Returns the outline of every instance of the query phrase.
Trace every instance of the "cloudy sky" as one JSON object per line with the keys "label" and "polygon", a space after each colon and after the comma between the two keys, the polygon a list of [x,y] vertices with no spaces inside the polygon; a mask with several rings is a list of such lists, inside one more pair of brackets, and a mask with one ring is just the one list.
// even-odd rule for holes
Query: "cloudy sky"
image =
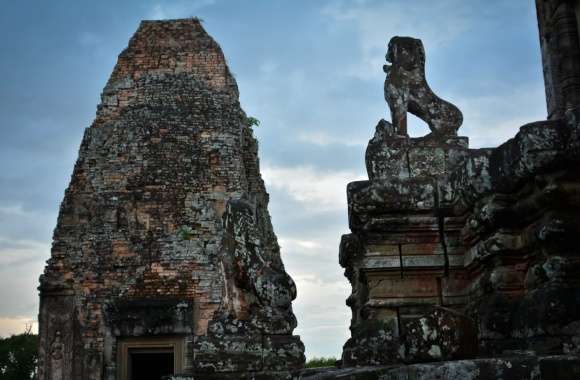
{"label": "cloudy sky", "polygon": [[[244,109],[263,123],[256,131],[259,140],[262,170],[271,198],[270,209],[287,269],[298,285],[298,298],[293,305],[299,321],[298,331],[306,345],[307,356],[339,356],[342,345],[347,338],[350,312],[343,303],[351,289],[338,264],[338,245],[341,233],[348,233],[345,190],[347,182],[366,178],[363,152],[379,118],[389,118],[382,91],[384,76],[382,69],[387,41],[396,34],[422,38],[427,50],[427,79],[437,94],[459,106],[465,117],[460,134],[469,136],[471,147],[496,146],[516,133],[520,125],[546,117],[534,1],[526,0],[359,0],[355,1],[307,0],[230,1],[222,0],[153,1],[3,0],[0,6],[0,72],[4,73],[0,87],[0,336],[22,331],[27,323],[34,323],[37,312],[37,280],[50,253],[51,236],[63,192],[68,183],[83,131],[92,122],[100,93],[119,55],[141,20],[199,16],[207,30],[218,41],[237,80]],[[410,131],[414,137],[428,133],[426,125],[413,118]]]}

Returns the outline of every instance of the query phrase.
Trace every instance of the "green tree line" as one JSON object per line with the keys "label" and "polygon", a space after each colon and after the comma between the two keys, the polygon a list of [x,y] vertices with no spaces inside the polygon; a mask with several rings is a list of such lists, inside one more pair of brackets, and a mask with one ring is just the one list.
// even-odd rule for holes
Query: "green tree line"
{"label": "green tree line", "polygon": [[16,380],[37,379],[38,336],[30,332],[30,327],[26,332],[18,335],[13,335],[9,337],[5,338],[0,337],[0,380]]}

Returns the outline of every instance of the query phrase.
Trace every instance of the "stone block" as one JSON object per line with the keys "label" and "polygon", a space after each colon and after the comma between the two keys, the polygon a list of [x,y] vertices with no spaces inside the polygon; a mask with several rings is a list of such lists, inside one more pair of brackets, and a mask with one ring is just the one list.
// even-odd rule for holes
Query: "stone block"
{"label": "stone block", "polygon": [[263,343],[261,335],[249,335],[243,336],[227,335],[213,337],[207,336],[196,336],[194,342],[194,356],[193,360],[195,372],[205,373],[226,372],[255,371],[261,371],[263,368]]}
{"label": "stone block", "polygon": [[477,352],[477,332],[475,323],[468,317],[456,311],[441,307],[431,308],[429,313],[404,321],[401,327],[401,341],[404,348],[403,361],[408,362],[421,362],[451,360],[474,357]]}
{"label": "stone block", "polygon": [[367,274],[368,288],[370,298],[404,298],[408,299],[430,297],[438,297],[438,285],[436,276],[422,275],[421,273],[411,274],[405,273],[402,279],[400,273],[395,272],[388,274],[384,272],[382,273],[371,273]]}
{"label": "stone block", "polygon": [[193,308],[192,303],[188,300],[160,298],[156,299],[135,299],[118,302],[109,306],[107,312],[108,322],[113,328],[113,334],[117,336],[132,337],[149,335],[148,336],[172,334],[191,334],[193,331]]}
{"label": "stone block", "polygon": [[407,178],[405,179],[397,179],[370,181],[359,181],[350,183],[347,187],[347,195],[350,212],[356,214],[365,212],[378,214],[383,213],[407,211],[431,211],[435,206],[435,192],[436,188],[432,179],[426,178]]}
{"label": "stone block", "polygon": [[305,358],[304,353],[304,346],[298,336],[274,335],[264,335],[263,356],[263,367],[264,371],[271,371],[294,370],[300,369],[304,367]]}
{"label": "stone block", "polygon": [[348,340],[343,347],[342,361],[344,366],[378,365],[382,365],[390,363],[395,363],[400,359],[398,350],[399,348],[398,337],[396,336],[397,328],[395,321],[366,320],[355,326],[351,327],[353,337]]}
{"label": "stone block", "polygon": [[527,124],[521,127],[517,135],[494,150],[490,158],[490,172],[493,186],[497,190],[507,192],[514,188],[525,178],[534,174],[539,174],[551,169],[555,169],[564,163],[566,156],[566,147],[569,131],[559,119],[555,121],[544,121]]}

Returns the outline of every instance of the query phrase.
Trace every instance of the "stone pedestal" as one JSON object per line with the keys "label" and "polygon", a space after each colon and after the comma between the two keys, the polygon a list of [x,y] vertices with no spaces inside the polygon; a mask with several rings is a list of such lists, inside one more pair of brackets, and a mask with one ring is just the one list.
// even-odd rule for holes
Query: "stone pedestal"
{"label": "stone pedestal", "polygon": [[[347,189],[351,235],[342,236],[340,260],[353,287],[353,292],[347,302],[354,312],[351,326],[352,338],[345,346],[343,361],[345,365],[364,364],[384,364],[388,362],[438,360],[469,355],[475,345],[475,333],[468,319],[458,311],[467,301],[466,279],[462,270],[464,246],[459,236],[465,218],[454,213],[452,201],[454,193],[448,177],[463,164],[468,155],[467,138],[453,136],[443,137],[431,135],[419,138],[397,135],[390,124],[382,119],[377,126],[375,136],[369,143],[366,154],[366,163],[370,180],[350,183]],[[446,333],[446,328],[453,328],[453,334]],[[376,352],[378,356],[368,355],[370,351]],[[370,349],[364,347],[377,346]]]}

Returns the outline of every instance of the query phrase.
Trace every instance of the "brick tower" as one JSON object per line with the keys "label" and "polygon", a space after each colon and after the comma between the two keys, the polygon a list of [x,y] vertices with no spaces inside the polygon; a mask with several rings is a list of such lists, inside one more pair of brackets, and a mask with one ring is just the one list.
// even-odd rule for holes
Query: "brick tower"
{"label": "brick tower", "polygon": [[296,294],[294,283],[285,271],[267,209],[268,197],[258,168],[257,143],[238,99],[238,88],[218,44],[204,30],[197,19],[143,22],[120,56],[103,93],[94,123],[86,130],[72,178],[61,206],[51,254],[40,282],[40,380],[90,379],[138,379],[143,372],[159,371],[159,376],[170,374],[201,374],[205,377],[242,378],[235,373],[271,372],[271,378],[303,366],[304,348],[299,338],[291,333],[297,324],[290,305]]}

